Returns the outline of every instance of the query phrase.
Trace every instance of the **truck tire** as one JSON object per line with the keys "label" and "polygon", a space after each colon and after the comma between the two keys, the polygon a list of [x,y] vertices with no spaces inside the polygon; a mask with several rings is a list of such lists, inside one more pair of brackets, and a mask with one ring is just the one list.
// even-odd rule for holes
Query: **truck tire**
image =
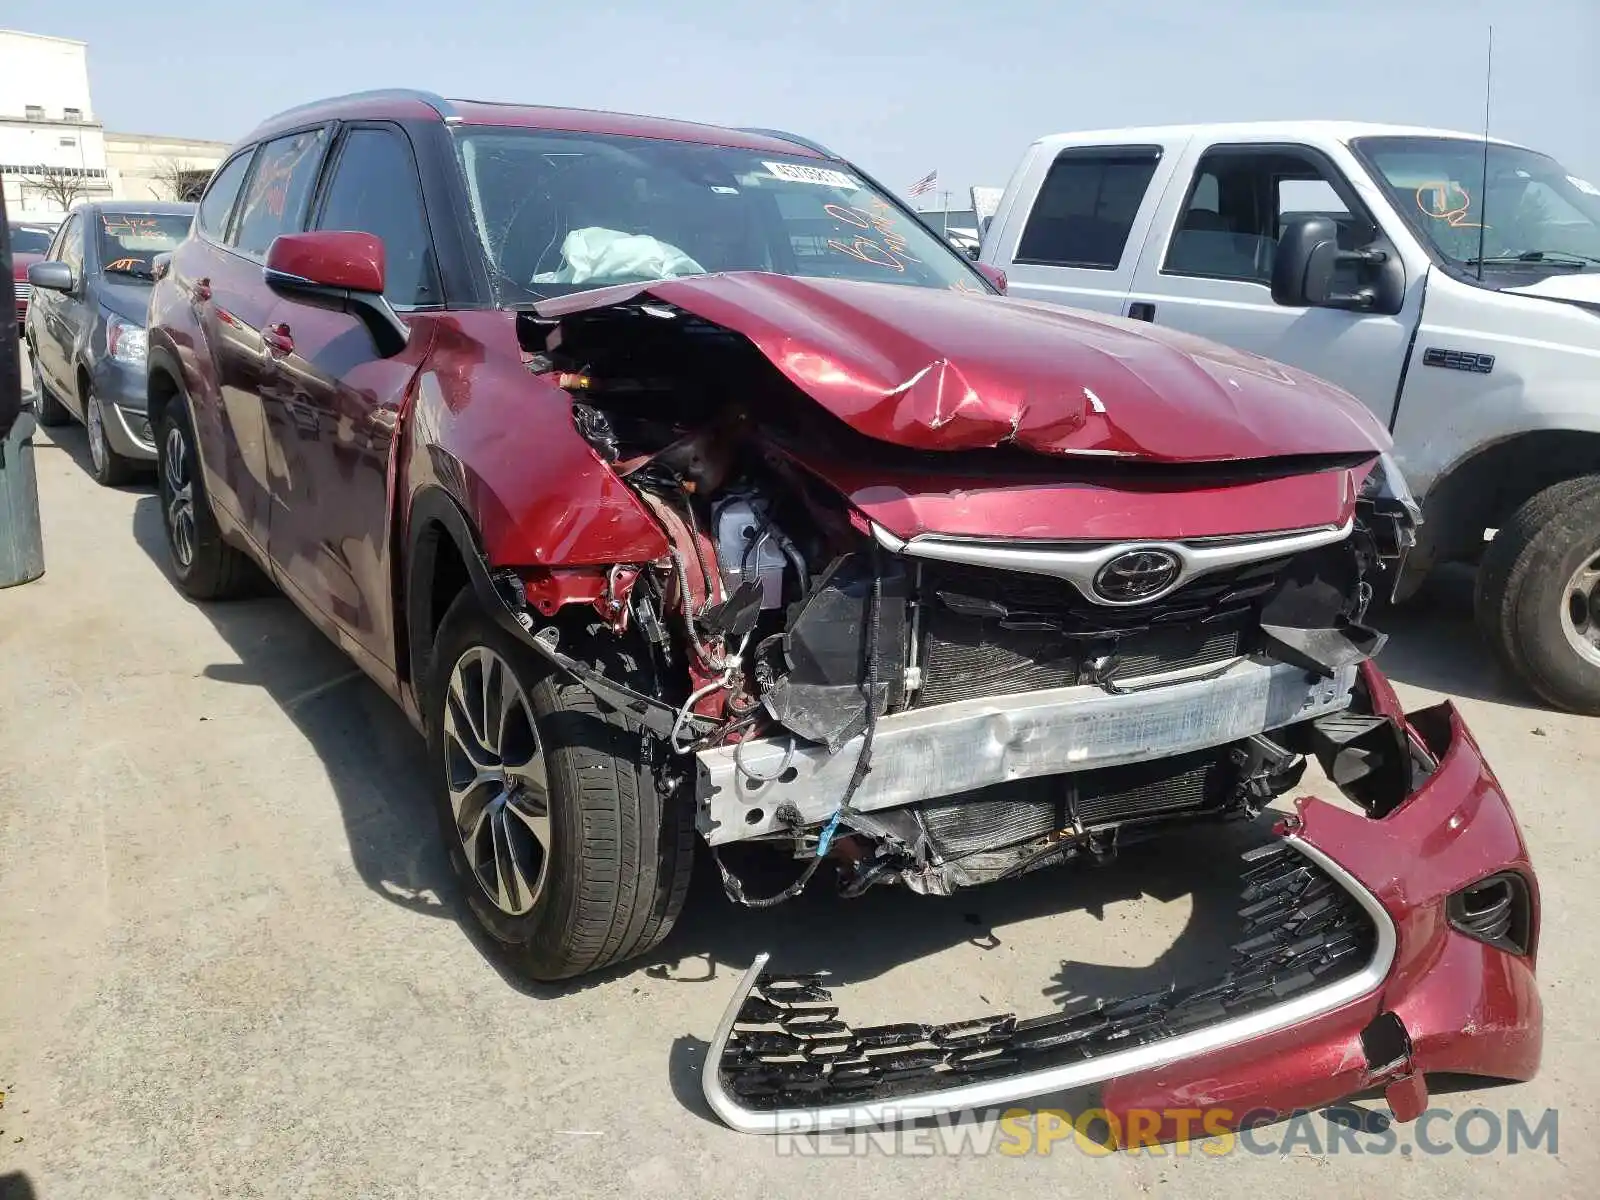
{"label": "truck tire", "polygon": [[195,439],[186,404],[179,399],[167,404],[158,432],[158,494],[173,573],[184,593],[197,600],[223,600],[253,592],[262,577],[246,554],[224,541],[205,489]]}
{"label": "truck tire", "polygon": [[1559,483],[1534,496],[1497,530],[1485,553],[1477,577],[1475,608],[1478,625],[1503,667],[1551,705],[1577,713],[1600,716],[1600,475],[1591,475]]}
{"label": "truck tire", "polygon": [[[670,931],[686,897],[693,860],[693,809],[679,796],[658,792],[646,736],[491,620],[468,588],[449,606],[435,642],[426,711],[437,810],[450,860],[474,917],[491,936],[506,947],[515,970],[535,980],[552,981],[577,976],[646,953]],[[614,654],[616,671],[627,670],[622,656]]]}

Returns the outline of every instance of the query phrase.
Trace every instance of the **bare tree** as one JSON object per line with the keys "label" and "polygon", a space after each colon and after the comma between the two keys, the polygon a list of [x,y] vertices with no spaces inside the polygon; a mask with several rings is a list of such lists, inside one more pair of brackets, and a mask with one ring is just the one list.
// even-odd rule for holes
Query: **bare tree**
{"label": "bare tree", "polygon": [[212,174],[212,169],[192,167],[187,161],[165,156],[154,163],[151,174],[156,190],[164,194],[164,198],[176,201],[197,201],[202,193]]}
{"label": "bare tree", "polygon": [[35,188],[47,199],[56,203],[63,211],[70,210],[74,203],[89,192],[89,182],[87,177],[71,168],[43,168],[24,177],[24,182]]}

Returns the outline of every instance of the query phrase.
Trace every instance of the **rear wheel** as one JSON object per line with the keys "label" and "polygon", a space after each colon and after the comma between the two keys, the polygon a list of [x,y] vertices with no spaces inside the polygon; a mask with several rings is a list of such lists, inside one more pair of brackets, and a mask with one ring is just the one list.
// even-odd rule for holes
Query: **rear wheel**
{"label": "rear wheel", "polygon": [[681,798],[659,793],[643,734],[578,686],[552,673],[545,661],[485,616],[469,589],[456,598],[441,624],[432,659],[428,714],[431,756],[438,778],[436,805],[447,849],[473,914],[488,933],[509,948],[520,970],[533,979],[552,980],[580,975],[646,952],[666,936],[683,904],[692,865],[692,814]]}
{"label": "rear wheel", "polygon": [[1536,495],[1497,531],[1484,556],[1477,580],[1476,609],[1478,624],[1503,666],[1547,702],[1573,712],[1600,715],[1600,476],[1587,476],[1557,484]]}
{"label": "rear wheel", "polygon": [[160,423],[159,442],[158,491],[173,572],[183,590],[192,598],[206,600],[230,598],[248,593],[259,576],[247,556],[224,541],[204,487],[191,423],[184,403],[179,399],[168,404]]}
{"label": "rear wheel", "polygon": [[55,427],[68,423],[71,419],[71,413],[53,394],[44,381],[38,367],[36,359],[30,354],[29,361],[30,371],[34,386],[34,415],[40,426]]}
{"label": "rear wheel", "polygon": [[101,402],[91,389],[85,396],[85,419],[94,477],[103,486],[118,486],[127,482],[138,473],[138,464],[118,453],[112,448],[106,436],[104,411]]}

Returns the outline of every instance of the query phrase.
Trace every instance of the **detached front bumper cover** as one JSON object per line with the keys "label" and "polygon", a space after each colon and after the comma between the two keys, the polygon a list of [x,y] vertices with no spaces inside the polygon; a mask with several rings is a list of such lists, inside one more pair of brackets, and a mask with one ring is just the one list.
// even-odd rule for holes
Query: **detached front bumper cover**
{"label": "detached front bumper cover", "polygon": [[[908,1023],[855,1029],[843,1020],[817,975],[772,975],[765,953],[749,968],[718,1028],[703,1077],[704,1096],[719,1118],[742,1132],[806,1132],[881,1125],[994,1106],[1094,1084],[1111,1115],[1224,1109],[1238,1120],[1323,1106],[1370,1087],[1383,1086],[1399,1119],[1413,1119],[1426,1103],[1425,1071],[1446,1071],[1525,1080],[1538,1071],[1543,1023],[1534,977],[1538,924],[1538,889],[1510,806],[1452,706],[1416,713],[1406,729],[1437,763],[1427,781],[1381,821],[1310,798],[1282,826],[1283,837],[1247,857],[1234,963],[1221,979],[1020,1021],[1007,1013],[942,1027]],[[1509,876],[1520,911],[1512,921],[1462,921],[1484,883]],[[1369,665],[1362,667],[1377,703],[1399,709],[1387,684]]]}

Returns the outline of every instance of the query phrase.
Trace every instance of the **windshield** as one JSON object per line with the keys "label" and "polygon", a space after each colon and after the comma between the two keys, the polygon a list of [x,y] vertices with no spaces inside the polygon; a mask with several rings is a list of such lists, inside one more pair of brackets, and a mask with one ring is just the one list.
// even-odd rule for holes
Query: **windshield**
{"label": "windshield", "polygon": [[782,154],[646,138],[467,126],[455,131],[477,235],[494,270],[501,303],[511,305],[616,284],[655,281],[712,272],[749,270],[983,292],[990,289],[969,263],[919,221],[839,163]]}
{"label": "windshield", "polygon": [[1600,188],[1568,172],[1551,157],[1518,147],[1489,144],[1485,190],[1484,143],[1461,138],[1385,137],[1358,139],[1355,148],[1374,167],[1398,208],[1441,256],[1461,266],[1476,266],[1481,253],[1485,266],[1542,265],[1574,270],[1600,268]]}
{"label": "windshield", "polygon": [[185,214],[142,214],[105,211],[100,214],[99,255],[103,272],[110,274],[123,274],[146,279],[153,277],[152,262],[155,256],[173,249],[188,235],[192,217]]}
{"label": "windshield", "polygon": [[9,229],[14,254],[45,255],[48,251],[53,235],[53,230],[47,228],[34,226],[11,225]]}

